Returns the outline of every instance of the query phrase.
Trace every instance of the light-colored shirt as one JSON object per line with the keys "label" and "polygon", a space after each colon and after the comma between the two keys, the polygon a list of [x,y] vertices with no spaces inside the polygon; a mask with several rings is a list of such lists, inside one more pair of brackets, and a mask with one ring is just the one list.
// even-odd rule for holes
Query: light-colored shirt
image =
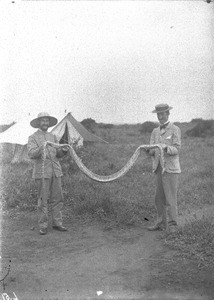
{"label": "light-colored shirt", "polygon": [[[174,123],[169,122],[169,124],[164,129],[160,130],[160,126],[152,131],[150,142],[150,144],[166,144],[167,146],[166,150],[164,152],[165,171],[169,173],[181,173],[180,165],[179,160],[179,154],[181,146],[181,133],[180,128],[173,124]],[[153,169],[154,173],[156,171],[160,161],[160,152],[159,148],[154,150],[150,150],[150,154],[152,155],[153,161]]]}

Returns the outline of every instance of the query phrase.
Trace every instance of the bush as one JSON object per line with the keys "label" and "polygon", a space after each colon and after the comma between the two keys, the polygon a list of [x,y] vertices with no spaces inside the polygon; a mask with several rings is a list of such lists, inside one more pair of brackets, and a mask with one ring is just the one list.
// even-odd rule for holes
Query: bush
{"label": "bush", "polygon": [[214,120],[207,120],[197,119],[201,121],[196,122],[196,125],[191,129],[186,131],[186,135],[193,137],[204,137],[214,135]]}
{"label": "bush", "polygon": [[108,129],[109,130],[113,128],[115,126],[112,124],[108,124],[100,123],[99,122],[98,127],[104,129]]}
{"label": "bush", "polygon": [[95,129],[97,124],[96,124],[95,120],[91,118],[86,118],[88,119],[85,119],[82,121],[81,122],[82,125],[88,130],[92,133],[95,133]]}
{"label": "bush", "polygon": [[148,121],[147,121],[143,123],[139,131],[140,131],[141,134],[150,133],[154,130],[153,129],[158,127],[158,125],[156,123]]}
{"label": "bush", "polygon": [[203,119],[201,118],[195,118],[191,120],[191,123],[197,123],[203,121]]}

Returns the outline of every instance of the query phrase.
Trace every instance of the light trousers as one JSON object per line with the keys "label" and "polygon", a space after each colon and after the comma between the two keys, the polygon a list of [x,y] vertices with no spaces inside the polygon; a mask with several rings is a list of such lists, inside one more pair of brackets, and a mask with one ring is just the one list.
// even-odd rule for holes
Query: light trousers
{"label": "light trousers", "polygon": [[167,226],[167,216],[168,218],[168,222],[172,222],[172,221],[178,224],[178,217],[177,200],[177,196],[178,184],[179,174],[177,173],[170,173],[164,172],[164,174],[162,174],[162,168],[159,163],[159,165],[156,171],[155,170],[156,181],[156,185],[155,204],[157,212],[157,223],[161,223],[165,226]]}
{"label": "light trousers", "polygon": [[[48,226],[48,205],[49,203],[52,216],[52,222],[54,226],[61,226],[62,224],[62,215],[61,210],[63,206],[63,197],[61,183],[61,177],[57,177],[53,176],[50,178],[45,178],[44,181],[41,179],[36,179],[37,186],[38,190],[38,204],[37,208],[38,216],[38,220],[39,228],[47,228]],[[51,201],[48,203],[48,199]]]}

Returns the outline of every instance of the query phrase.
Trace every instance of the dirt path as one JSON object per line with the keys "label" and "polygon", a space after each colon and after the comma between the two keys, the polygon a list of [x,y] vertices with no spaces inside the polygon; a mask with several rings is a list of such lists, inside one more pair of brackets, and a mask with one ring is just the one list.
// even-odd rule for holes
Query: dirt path
{"label": "dirt path", "polygon": [[[150,280],[157,270],[159,253],[164,252],[163,240],[158,239],[160,233],[149,232],[145,230],[145,226],[121,229],[106,230],[102,225],[74,220],[65,222],[69,229],[69,232],[57,232],[50,229],[46,236],[40,236],[36,230],[31,230],[32,226],[36,224],[36,215],[32,213],[22,213],[12,216],[6,216],[2,226],[2,274],[9,258],[11,261],[11,270],[5,281],[6,285],[5,290],[10,296],[14,291],[19,300],[24,299],[191,299],[183,291],[179,296],[172,291],[168,292],[164,286],[162,290],[157,290],[153,287],[150,291]],[[151,269],[151,262],[156,262],[156,266]],[[1,284],[1,294],[4,292]],[[170,251],[166,255],[171,256]],[[196,299],[207,299],[198,297]]]}

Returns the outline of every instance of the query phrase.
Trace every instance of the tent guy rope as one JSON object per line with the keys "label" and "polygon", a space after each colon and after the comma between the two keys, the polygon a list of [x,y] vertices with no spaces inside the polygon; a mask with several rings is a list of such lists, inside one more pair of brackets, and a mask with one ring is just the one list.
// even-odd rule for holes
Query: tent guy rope
{"label": "tent guy rope", "polygon": [[160,161],[163,171],[161,172],[164,172],[164,157],[163,150],[160,144],[148,145],[142,145],[137,148],[134,153],[124,167],[115,173],[111,175],[107,175],[107,176],[95,174],[84,165],[81,160],[77,155],[75,151],[71,145],[67,144],[58,144],[50,142],[46,142],[44,145],[43,153],[42,158],[42,173],[44,176],[44,163],[46,156],[46,147],[49,145],[56,148],[65,146],[69,147],[69,151],[71,156],[74,160],[78,166],[81,171],[87,176],[93,180],[104,183],[113,181],[119,178],[127,173],[135,163],[138,158],[140,154],[140,150],[142,149],[146,150],[150,149],[159,148],[160,152]]}

